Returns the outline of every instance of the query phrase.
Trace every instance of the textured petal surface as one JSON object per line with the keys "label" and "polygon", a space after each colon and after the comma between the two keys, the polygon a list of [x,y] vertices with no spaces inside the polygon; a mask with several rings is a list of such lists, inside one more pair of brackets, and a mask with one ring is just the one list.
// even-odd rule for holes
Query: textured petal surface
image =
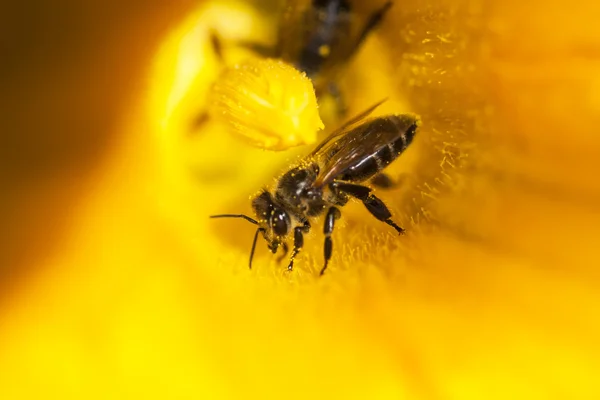
{"label": "textured petal surface", "polygon": [[[416,112],[423,120],[421,136],[390,172],[402,183],[397,190],[380,193],[409,234],[400,239],[369,217],[359,204],[349,204],[335,233],[335,252],[329,273],[318,280],[322,254],[320,229],[314,229],[292,275],[276,264],[263,244],[258,250],[253,271],[246,270],[253,227],[241,221],[208,221],[210,213],[249,211],[249,197],[295,159],[296,152],[265,153],[239,142],[211,124],[191,135],[189,127],[218,71],[205,39],[193,51],[184,38],[204,36],[205,28],[192,22],[204,11],[218,25],[225,14],[236,21],[222,31],[269,40],[269,16],[240,6],[205,9],[190,1],[71,1],[41,6],[34,16],[18,1],[8,6],[2,35],[12,40],[0,71],[2,118],[0,157],[9,174],[3,179],[0,328],[0,398],[237,398],[584,399],[600,397],[599,249],[600,225],[600,157],[598,75],[600,36],[597,20],[598,4],[551,1],[405,1],[391,9],[389,18],[356,58],[341,85],[354,112],[390,95],[380,112]],[[356,2],[367,13],[370,2]]]}

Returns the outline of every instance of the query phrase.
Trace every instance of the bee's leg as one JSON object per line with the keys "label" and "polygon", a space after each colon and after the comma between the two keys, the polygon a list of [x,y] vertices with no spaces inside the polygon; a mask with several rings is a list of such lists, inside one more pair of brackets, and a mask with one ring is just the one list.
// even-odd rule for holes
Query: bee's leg
{"label": "bee's leg", "polygon": [[303,232],[304,228],[302,227],[298,227],[294,228],[294,246],[288,267],[289,272],[293,269],[293,265],[295,258],[302,248],[303,246]]}
{"label": "bee's leg", "polygon": [[[299,226],[294,229],[294,246],[293,250],[288,267],[288,270],[292,271],[293,267],[294,259],[303,247],[303,233],[308,233],[311,227],[309,221],[304,221],[303,226]],[[287,244],[285,248],[287,250]]]}
{"label": "bee's leg", "polygon": [[212,48],[214,53],[218,59],[221,64],[225,64],[224,59],[223,46],[222,41],[216,30],[210,30],[209,36]]}
{"label": "bee's leg", "polygon": [[341,217],[341,212],[335,207],[331,207],[328,211],[325,219],[324,230],[325,237],[324,248],[324,265],[320,272],[320,275],[323,275],[328,265],[328,263],[332,255],[332,247],[333,245],[331,237],[332,232],[334,227],[335,221]]}
{"label": "bee's leg", "polygon": [[376,175],[370,182],[373,186],[384,189],[389,189],[395,187],[397,182],[396,182],[389,177],[390,176],[384,173],[379,173],[381,174]]}
{"label": "bee's leg", "polygon": [[[275,57],[276,55],[273,46],[263,44],[250,41],[239,40],[235,42],[236,45],[253,51],[259,55],[263,57]],[[225,61],[223,49],[223,41],[215,29],[211,29],[209,34],[212,48],[215,54],[221,63],[225,65]]]}
{"label": "bee's leg", "polygon": [[271,58],[276,57],[276,51],[272,45],[267,45],[260,43],[248,41],[237,41],[236,44],[241,47],[248,49],[254,52],[258,55],[267,58]]}
{"label": "bee's leg", "polygon": [[[225,65],[223,50],[223,46],[222,41],[218,34],[216,30],[210,30],[209,34],[209,38],[212,49],[220,64]],[[194,132],[197,131],[205,125],[210,119],[209,113],[206,111],[202,111],[197,117],[193,119],[190,129]]]}
{"label": "bee's leg", "polygon": [[399,234],[403,234],[405,230],[396,224],[391,218],[391,213],[383,201],[375,196],[376,195],[371,194],[363,203],[371,214],[381,221],[393,227]]}
{"label": "bee's leg", "polygon": [[356,49],[361,46],[364,41],[373,30],[380,24],[388,10],[392,7],[392,1],[387,1],[381,8],[376,11],[370,16],[361,33],[358,38],[354,47]]}
{"label": "bee's leg", "polygon": [[404,229],[398,226],[391,218],[391,213],[383,201],[371,193],[371,189],[368,187],[356,184],[343,182],[335,182],[331,185],[336,189],[341,191],[362,201],[369,212],[377,219],[391,226],[400,234],[404,234]]}
{"label": "bee's leg", "polygon": [[279,263],[287,256],[289,249],[289,248],[286,242],[282,242],[281,244],[283,252],[277,259],[276,262]]}

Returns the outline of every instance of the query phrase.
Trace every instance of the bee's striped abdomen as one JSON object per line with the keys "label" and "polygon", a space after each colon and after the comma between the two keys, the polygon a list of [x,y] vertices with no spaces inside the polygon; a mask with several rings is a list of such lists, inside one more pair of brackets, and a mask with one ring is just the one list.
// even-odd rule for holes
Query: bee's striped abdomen
{"label": "bee's striped abdomen", "polygon": [[413,139],[417,130],[417,124],[416,120],[407,127],[405,115],[394,115],[378,119],[373,121],[374,126],[370,129],[379,129],[386,136],[390,136],[390,133],[396,132],[398,135],[391,135],[390,141],[381,145],[374,153],[364,157],[348,168],[342,173],[339,179],[344,181],[361,182],[368,180],[383,170],[400,156],[405,149],[409,146]]}

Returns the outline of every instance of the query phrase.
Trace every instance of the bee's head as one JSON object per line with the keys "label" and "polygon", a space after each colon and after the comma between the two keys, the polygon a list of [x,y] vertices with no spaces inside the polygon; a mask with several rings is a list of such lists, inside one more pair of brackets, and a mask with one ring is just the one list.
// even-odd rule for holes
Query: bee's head
{"label": "bee's head", "polygon": [[249,267],[251,268],[254,253],[259,233],[263,235],[268,244],[269,249],[275,254],[282,239],[289,231],[291,226],[291,222],[289,214],[273,200],[269,192],[266,190],[252,200],[252,207],[257,217],[257,220],[243,214],[226,214],[212,215],[211,218],[240,218],[258,226],[254,237],[250,254]]}
{"label": "bee's head", "polygon": [[287,235],[290,230],[291,222],[289,214],[280,206],[274,201],[271,195],[268,191],[264,191],[252,200],[252,206],[259,224],[264,230],[264,235],[269,244],[271,251],[275,252],[283,236]]}

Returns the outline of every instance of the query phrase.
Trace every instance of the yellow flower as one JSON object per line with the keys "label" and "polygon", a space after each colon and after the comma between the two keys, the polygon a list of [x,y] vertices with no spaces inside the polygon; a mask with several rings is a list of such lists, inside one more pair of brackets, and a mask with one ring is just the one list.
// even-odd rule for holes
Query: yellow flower
{"label": "yellow flower", "polygon": [[[210,123],[193,133],[193,117],[205,107],[203,95],[218,75],[217,61],[210,56],[205,20],[231,38],[243,31],[257,39],[269,39],[269,17],[237,3],[206,4],[196,11],[185,1],[144,3],[96,2],[64,10],[79,19],[51,30],[42,23],[30,30],[58,37],[51,52],[28,48],[28,37],[15,34],[23,53],[9,54],[14,70],[0,96],[12,111],[2,132],[12,147],[4,158],[12,174],[6,187],[2,262],[3,294],[0,321],[0,398],[332,398],[497,399],[598,398],[600,365],[598,272],[600,143],[595,48],[598,44],[597,5],[538,1],[446,2],[433,0],[395,3],[378,35],[371,37],[340,83],[354,112],[387,96],[392,98],[378,112],[416,112],[423,122],[418,139],[390,172],[402,182],[398,190],[380,193],[409,234],[400,239],[356,204],[348,205],[334,235],[335,247],[330,273],[319,279],[316,274],[322,262],[322,235],[314,228],[292,274],[277,265],[263,244],[258,248],[253,271],[246,268],[253,227],[238,221],[208,220],[210,213],[249,211],[249,197],[307,149],[270,153],[247,146]],[[370,2],[356,2],[357,10],[368,12]],[[44,65],[44,76],[31,65]]]}
{"label": "yellow flower", "polygon": [[[320,117],[313,85],[307,76],[281,60],[253,57],[233,66],[225,68],[211,88],[208,103],[210,117],[221,121],[228,130],[239,139],[259,148],[278,151],[301,145],[311,144],[316,141],[318,132],[324,127]],[[203,76],[200,70],[199,76]]]}

